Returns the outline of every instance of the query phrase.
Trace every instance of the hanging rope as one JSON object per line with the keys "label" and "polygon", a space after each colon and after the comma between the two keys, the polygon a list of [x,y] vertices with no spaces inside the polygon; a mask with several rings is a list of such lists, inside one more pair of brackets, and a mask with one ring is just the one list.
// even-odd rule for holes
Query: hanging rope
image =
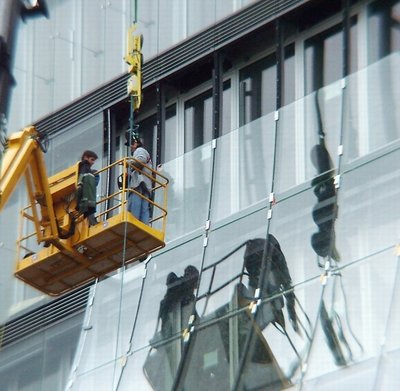
{"label": "hanging rope", "polygon": [[[130,75],[127,81],[127,91],[129,95],[130,110],[129,121],[129,130],[127,136],[127,149],[129,153],[131,149],[133,132],[139,127],[135,125],[135,112],[140,108],[142,97],[142,62],[143,58],[141,50],[142,49],[143,37],[136,33],[138,16],[137,7],[137,1],[134,1],[134,17],[133,22],[127,32],[127,50],[124,59],[129,66],[128,71]],[[121,323],[122,309],[122,302],[124,282],[124,276],[125,270],[128,225],[125,221],[124,234],[124,239],[122,257],[122,271],[120,289],[119,314],[119,324]],[[130,345],[132,340],[136,324],[142,297],[144,282],[143,278],[138,305],[130,337]],[[115,391],[119,389],[124,371],[123,368],[117,377],[116,374],[116,365],[114,365],[114,370],[113,379],[116,379]],[[118,344],[116,344],[115,357],[118,357]],[[117,336],[118,341],[120,331],[120,327],[118,327]],[[130,346],[125,355],[129,354]]]}
{"label": "hanging rope", "polygon": [[124,59],[129,66],[128,71],[130,76],[127,82],[127,91],[130,97],[129,139],[127,140],[129,148],[132,140],[132,135],[137,128],[134,116],[140,107],[142,99],[142,68],[143,56],[141,51],[143,43],[143,36],[137,33],[138,8],[137,1],[134,1],[134,11],[133,22],[127,33],[127,46],[126,55]]}

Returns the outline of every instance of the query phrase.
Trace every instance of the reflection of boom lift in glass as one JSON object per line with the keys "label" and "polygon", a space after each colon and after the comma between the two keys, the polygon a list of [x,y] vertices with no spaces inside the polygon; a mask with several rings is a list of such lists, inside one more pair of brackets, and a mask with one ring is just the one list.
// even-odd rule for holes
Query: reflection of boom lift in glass
{"label": "reflection of boom lift in glass", "polygon": [[[23,227],[29,222],[34,225],[34,232],[20,237],[17,243],[17,269],[15,275],[28,284],[50,295],[58,295],[103,276],[121,267],[142,259],[151,253],[165,246],[164,240],[166,219],[166,193],[168,181],[164,176],[149,167],[153,184],[153,199],[160,200],[160,204],[148,199],[153,211],[151,226],[142,223],[126,210],[126,204],[129,192],[135,192],[126,184],[127,169],[139,169],[130,164],[133,158],[124,158],[98,171],[99,175],[106,175],[111,171],[116,173],[122,170],[123,178],[121,189],[99,201],[97,205],[99,224],[89,227],[88,220],[76,212],[76,191],[78,175],[78,168],[77,164],[51,177],[47,176],[44,158],[43,140],[34,127],[29,127],[8,137],[6,150],[3,158],[0,180],[0,211],[6,203],[14,190],[19,179],[24,175],[30,205],[21,212]],[[30,247],[33,239],[45,246],[38,251],[33,251]]]}
{"label": "reflection of boom lift in glass", "polygon": [[[241,371],[240,389],[265,390],[279,390],[290,386],[291,382],[281,369],[263,333],[264,329],[271,323],[284,329],[285,325],[282,310],[285,300],[290,322],[296,332],[301,326],[294,307],[295,298],[287,264],[278,242],[273,235],[269,235],[266,258],[270,266],[269,271],[264,277],[265,281],[261,282],[262,262],[265,239],[248,240],[217,261],[202,269],[202,273],[211,275],[207,291],[195,297],[195,290],[199,276],[197,269],[193,266],[187,266],[183,277],[177,277],[174,272],[167,276],[167,291],[160,305],[159,319],[155,335],[150,341],[151,349],[144,365],[144,373],[154,390],[173,389],[189,389],[195,384],[196,390],[231,389]],[[194,306],[201,307],[201,300],[205,299],[204,309],[210,297],[232,284],[234,285],[233,295],[229,301],[208,314],[198,315]],[[230,270],[231,275],[221,284],[215,285],[214,278],[217,268],[225,269],[224,262],[243,247],[247,247],[243,257],[244,263],[236,262],[237,270]],[[258,301],[254,289],[263,285],[262,294],[263,301],[260,305],[261,316],[254,316],[254,310]],[[240,363],[245,357],[245,364]],[[248,287],[244,284],[248,280]]]}

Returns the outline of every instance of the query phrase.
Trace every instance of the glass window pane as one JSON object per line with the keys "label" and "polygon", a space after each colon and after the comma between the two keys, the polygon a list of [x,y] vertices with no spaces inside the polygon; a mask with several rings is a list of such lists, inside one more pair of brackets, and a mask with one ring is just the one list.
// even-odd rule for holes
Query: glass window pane
{"label": "glass window pane", "polygon": [[398,28],[400,20],[400,4],[399,0],[391,0],[387,1],[376,1],[370,4],[368,8],[368,59],[370,64],[389,54],[399,50],[400,48],[400,32]]}
{"label": "glass window pane", "polygon": [[342,48],[342,31],[340,25],[309,39],[305,43],[305,66],[306,70],[305,87],[306,94],[308,94],[341,78],[342,76],[343,53]]}
{"label": "glass window pane", "polygon": [[197,285],[197,279],[191,280],[192,284],[189,286],[184,283],[188,281],[187,275],[192,271],[199,273],[201,268],[203,241],[201,237],[197,237],[182,246],[170,247],[169,251],[163,252],[152,258],[149,263],[140,306],[132,342],[132,351],[138,350],[155,343],[162,342],[168,338],[180,335],[182,330],[187,327],[189,319],[194,307],[194,289]]}
{"label": "glass window pane", "polygon": [[284,59],[283,89],[282,94],[283,94],[282,105],[287,105],[295,100],[295,90],[296,82],[295,73],[296,75],[295,68],[295,50],[294,45],[290,45],[285,47],[284,54],[285,58]]}
{"label": "glass window pane", "polygon": [[162,138],[162,162],[167,162],[178,157],[179,153],[178,131],[177,126],[176,105],[172,105],[166,109],[165,120],[165,132]]}
{"label": "glass window pane", "polygon": [[240,83],[239,122],[241,126],[275,110],[276,106],[276,55],[272,54],[241,70],[239,78]]}
{"label": "glass window pane", "polygon": [[[343,52],[343,30],[341,25],[337,25],[305,41],[305,93],[308,94],[318,89],[328,85],[343,77],[343,67],[344,63]],[[357,62],[357,28],[356,19],[352,17],[351,24],[349,53],[350,57],[350,72],[356,71],[358,67]]]}
{"label": "glass window pane", "polygon": [[[339,81],[318,91],[281,109],[278,124],[276,154],[276,162],[274,178],[274,191],[279,198],[279,193],[286,191],[312,178],[319,173],[314,161],[313,156],[317,145],[323,143],[328,154],[326,163],[330,162],[330,168],[336,167],[338,160],[337,153],[340,142],[342,106],[342,95],[343,91]],[[323,170],[327,170],[326,166]]]}
{"label": "glass window pane", "polygon": [[[344,123],[343,127],[344,161],[347,163],[392,144],[400,138],[400,112],[396,109],[400,91],[400,79],[398,70],[400,65],[400,57],[397,53],[393,53],[368,67],[350,76],[347,80]],[[386,88],[389,84],[393,88]]]}
{"label": "glass window pane", "polygon": [[[307,373],[304,382],[311,384],[316,377],[321,378],[322,382],[322,391],[334,388],[349,389],[355,384],[363,389],[380,389],[377,374],[381,364],[375,358],[381,354],[391,313],[392,309],[392,293],[395,289],[397,261],[391,249],[378,254],[369,256],[341,270],[329,278],[322,299],[324,308],[320,311],[316,332],[307,365]],[[325,377],[324,375],[333,372],[346,365],[350,368],[355,369],[347,376]],[[393,382],[396,377],[392,371],[391,378],[387,377],[387,383]],[[356,370],[354,364],[365,368]],[[385,349],[392,349],[388,345]],[[394,307],[399,308],[398,303]]]}
{"label": "glass window pane", "polygon": [[400,174],[398,162],[400,158],[400,151],[396,150],[362,165],[348,172],[343,173],[341,186],[339,190],[339,217],[336,223],[336,229],[339,251],[344,262],[350,262],[384,250],[395,245],[398,241],[398,220],[400,215],[399,194],[398,182]]}
{"label": "glass window pane", "polygon": [[95,368],[93,371],[88,372],[76,377],[71,385],[69,389],[72,391],[89,390],[101,389],[108,390],[112,390],[114,382],[114,376],[118,376],[121,370],[121,365],[116,365],[115,360],[100,367]]}
{"label": "glass window pane", "polygon": [[273,157],[275,126],[273,115],[266,115],[251,123],[220,138],[217,143],[216,156],[215,176],[212,201],[212,221],[218,221],[259,202],[267,197],[271,189],[272,181]]}
{"label": "glass window pane", "polygon": [[168,390],[172,390],[174,380],[181,356],[181,350],[182,342],[181,335],[159,344],[154,344],[143,349],[135,352],[131,355],[127,357],[127,361],[119,381],[118,386],[118,391],[131,391],[133,383],[136,389],[141,391]]}
{"label": "glass window pane", "polygon": [[137,131],[143,139],[145,147],[150,154],[154,167],[156,160],[156,146],[154,142],[156,138],[157,130],[157,117],[158,116],[154,115],[149,117],[144,120],[140,121]]}
{"label": "glass window pane", "polygon": [[212,154],[212,148],[210,143],[201,146],[182,156],[163,165],[160,172],[169,179],[168,192],[168,213],[166,235],[167,241],[169,241],[185,235],[203,226],[208,217],[209,205],[209,198],[211,182]]}
{"label": "glass window pane", "polygon": [[232,129],[232,111],[231,109],[232,101],[231,82],[232,81],[228,80],[223,83],[223,95],[222,100],[223,98],[222,111],[222,135],[229,133]]}
{"label": "glass window pane", "polygon": [[93,303],[89,301],[86,313],[87,316],[86,321],[87,326],[82,329],[80,340],[80,351],[75,363],[77,376],[82,376],[86,373],[103,366],[111,360],[118,358],[125,353],[130,342],[134,318],[137,310],[143,278],[144,263],[140,267],[132,268],[99,282],[92,290],[95,294]]}
{"label": "glass window pane", "polygon": [[[8,344],[3,338],[0,358],[0,389],[10,391],[28,391],[45,390],[63,391],[71,373],[73,360],[76,350],[83,319],[82,313],[75,315],[51,326],[47,325],[43,329],[32,332],[28,331],[25,338],[15,338],[12,344]],[[35,318],[31,316],[29,323],[31,327]],[[52,308],[57,310],[57,305]],[[36,312],[35,317],[40,316]]]}
{"label": "glass window pane", "polygon": [[210,90],[186,102],[185,103],[185,113],[184,117],[185,127],[185,152],[188,152],[195,148],[212,140],[213,136],[212,131],[212,94]]}
{"label": "glass window pane", "polygon": [[97,167],[101,166],[101,158],[103,154],[103,115],[99,114],[84,121],[80,124],[71,129],[59,133],[50,140],[49,153],[45,155],[47,164],[48,175],[52,175],[74,164],[81,159],[82,152],[85,150],[93,150],[99,157],[99,161],[95,163]]}

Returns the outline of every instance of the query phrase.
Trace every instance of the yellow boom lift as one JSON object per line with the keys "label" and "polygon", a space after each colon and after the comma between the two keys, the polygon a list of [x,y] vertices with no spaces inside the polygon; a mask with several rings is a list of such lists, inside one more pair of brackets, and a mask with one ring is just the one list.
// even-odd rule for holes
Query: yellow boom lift
{"label": "yellow boom lift", "polygon": [[[151,253],[165,246],[164,240],[167,210],[166,211],[168,179],[150,167],[153,186],[152,199],[147,199],[152,208],[152,219],[149,225],[144,224],[127,211],[126,205],[129,192],[134,192],[128,185],[126,178],[130,170],[139,170],[142,175],[150,175],[133,165],[133,158],[126,157],[98,171],[99,176],[109,175],[108,170],[112,171],[115,176],[122,172],[122,184],[121,188],[97,202],[97,219],[99,223],[90,227],[87,220],[76,212],[76,194],[78,178],[78,163],[48,178],[45,164],[42,137],[32,125],[7,138],[5,151],[1,165],[0,186],[0,212],[9,199],[20,178],[24,176],[30,204],[21,211],[21,230],[17,245],[17,265],[15,274],[17,278],[47,294],[56,296],[101,277],[124,266],[141,260]],[[128,90],[135,103],[135,109],[139,109],[141,97],[141,40],[129,33],[128,40],[132,40],[128,48],[140,55],[129,55],[131,76],[136,78],[136,83],[132,83],[132,77]],[[23,233],[30,226],[34,226],[33,232]]]}

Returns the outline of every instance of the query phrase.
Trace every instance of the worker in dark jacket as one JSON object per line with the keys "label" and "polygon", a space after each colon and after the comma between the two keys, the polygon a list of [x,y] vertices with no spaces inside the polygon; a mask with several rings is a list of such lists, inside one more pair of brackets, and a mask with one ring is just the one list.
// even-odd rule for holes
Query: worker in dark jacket
{"label": "worker in dark jacket", "polygon": [[88,218],[89,224],[91,226],[97,224],[97,221],[95,216],[96,208],[96,187],[99,177],[95,170],[91,168],[98,158],[97,154],[89,149],[83,152],[79,165],[78,182],[78,188],[77,207],[78,211]]}

